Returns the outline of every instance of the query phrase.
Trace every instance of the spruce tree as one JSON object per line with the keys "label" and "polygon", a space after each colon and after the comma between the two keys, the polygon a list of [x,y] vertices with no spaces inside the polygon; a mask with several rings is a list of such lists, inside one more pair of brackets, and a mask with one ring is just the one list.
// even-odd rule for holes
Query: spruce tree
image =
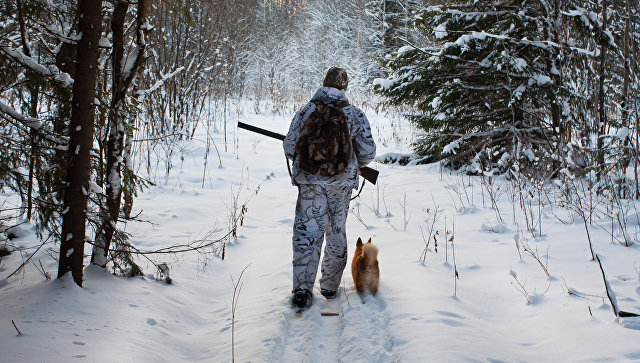
{"label": "spruce tree", "polygon": [[480,1],[469,4],[452,4],[427,8],[417,16],[416,26],[427,37],[432,37],[437,47],[423,48],[409,42],[388,58],[386,64],[392,75],[387,79],[374,81],[376,89],[388,98],[388,103],[394,105],[410,105],[414,111],[407,115],[425,134],[414,144],[416,153],[426,156],[428,160],[446,159],[449,167],[464,168],[473,173],[488,171],[503,172],[516,162],[519,167],[534,168],[540,170],[551,167],[544,159],[552,158],[557,139],[558,127],[554,128],[551,107],[564,107],[564,91],[557,80],[560,73],[555,63],[557,46],[548,39],[549,12],[540,2],[503,0],[496,2]]}
{"label": "spruce tree", "polygon": [[62,219],[59,262],[58,269],[58,277],[64,276],[67,272],[71,272],[75,283],[82,287],[83,279],[83,269],[84,247],[86,236],[87,205],[90,175],[90,158],[91,144],[94,128],[94,110],[100,35],[102,23],[101,2],[96,0],[79,0],[78,5],[78,31],[84,36],[78,41],[77,50],[75,80],[73,86],[73,97],[68,154],[69,163],[66,184],[63,215]]}

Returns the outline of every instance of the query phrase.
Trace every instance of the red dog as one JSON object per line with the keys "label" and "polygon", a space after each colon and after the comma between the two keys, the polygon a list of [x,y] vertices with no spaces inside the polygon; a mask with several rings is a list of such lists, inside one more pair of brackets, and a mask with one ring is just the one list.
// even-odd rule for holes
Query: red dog
{"label": "red dog", "polygon": [[378,291],[380,272],[377,258],[378,252],[378,248],[372,243],[370,237],[366,244],[363,244],[361,238],[358,238],[351,268],[353,280],[357,291],[360,296],[363,297],[367,289],[374,297]]}

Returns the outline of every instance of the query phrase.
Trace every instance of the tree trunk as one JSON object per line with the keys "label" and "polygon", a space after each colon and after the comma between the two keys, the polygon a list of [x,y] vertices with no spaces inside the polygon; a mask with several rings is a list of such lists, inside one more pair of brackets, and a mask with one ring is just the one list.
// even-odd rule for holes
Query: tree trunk
{"label": "tree trunk", "polygon": [[[623,60],[624,64],[623,75],[623,84],[621,106],[621,123],[624,127],[631,128],[629,121],[629,99],[628,95],[629,91],[630,67],[632,61],[629,57],[630,27],[631,14],[630,9],[630,0],[626,0],[626,16],[623,40]],[[625,173],[627,168],[628,167],[633,156],[630,146],[631,142],[631,134],[625,138],[623,144],[624,146],[621,170],[622,173]]]}
{"label": "tree trunk", "polygon": [[[37,132],[32,128],[29,133],[31,152],[29,164],[29,168],[27,188],[27,211],[26,209],[27,220],[30,220],[33,206],[33,190],[34,170],[38,153],[36,140]],[[22,47],[25,55],[29,57],[32,56],[27,37],[26,24],[25,26],[24,17],[21,0],[17,0],[16,4]],[[37,118],[37,109],[39,92],[38,87],[33,83],[30,88],[30,100],[29,115],[34,118]],[[32,72],[28,72],[29,78],[35,78],[36,76]]]}
{"label": "tree trunk", "polygon": [[[598,74],[599,72],[598,87],[598,124],[596,128],[597,132],[597,167],[600,177],[604,172],[604,142],[603,137],[605,133],[606,126],[605,95],[604,91],[605,75],[605,68],[607,49],[608,44],[602,43],[600,46],[599,65]],[[602,0],[602,31],[606,31],[607,27],[607,0]]]}
{"label": "tree trunk", "polygon": [[113,43],[112,48],[112,97],[108,117],[108,127],[109,133],[107,137],[105,177],[104,182],[106,186],[106,203],[100,203],[100,225],[96,233],[91,260],[92,264],[105,268],[107,261],[107,256],[110,242],[115,232],[118,217],[121,186],[120,169],[118,158],[121,154],[119,146],[123,136],[124,125],[120,124],[119,107],[123,96],[120,91],[122,80],[122,65],[124,50],[124,23],[129,4],[124,1],[117,1],[113,13],[111,25]]}
{"label": "tree trunk", "polygon": [[[26,216],[27,220],[31,220],[33,205],[34,174],[39,152],[37,141],[37,130],[31,129],[29,133],[31,152],[29,164],[29,168],[27,198],[27,214]],[[30,116],[37,119],[38,89],[35,87],[30,90]]]}
{"label": "tree trunk", "polygon": [[[135,187],[132,183],[132,178],[124,178],[123,202],[124,202],[123,208],[124,218],[130,219],[133,206],[133,196]],[[126,137],[124,149],[124,155],[123,160],[126,165],[132,166],[133,140],[133,127],[131,127],[126,130]],[[138,77],[135,83],[132,91],[134,95],[140,90],[140,84],[143,78],[143,74],[145,66],[144,60],[137,69]],[[135,115],[131,115],[130,125],[135,125],[136,119]]]}
{"label": "tree trunk", "polygon": [[124,52],[124,27],[126,14],[129,6],[128,2],[121,0],[116,4],[111,25],[113,35],[112,58],[113,77],[112,82],[112,98],[109,113],[109,133],[107,141],[106,183],[106,206],[100,205],[100,225],[96,233],[95,242],[92,254],[91,263],[102,267],[106,267],[109,248],[115,233],[120,211],[122,196],[122,164],[124,149],[125,130],[130,127],[125,124],[127,117],[121,113],[121,107],[129,87],[136,73],[136,68],[140,66],[145,47],[144,32],[144,24],[145,4],[144,0],[138,0],[137,29],[137,50],[133,66],[129,69],[125,69],[123,64]]}
{"label": "tree trunk", "polygon": [[90,152],[92,144],[94,123],[94,104],[99,48],[99,41],[102,23],[101,10],[102,1],[98,0],[78,0],[78,33],[82,35],[77,45],[75,81],[73,86],[72,113],[69,130],[70,136],[68,153],[69,155],[64,199],[58,277],[64,276],[67,272],[71,271],[75,283],[82,287],[83,277],[83,259],[87,213],[86,209],[89,188],[90,166]]}
{"label": "tree trunk", "polygon": [[[635,132],[634,163],[635,195],[635,199],[640,199],[640,190],[638,168],[640,141],[640,119],[637,111],[638,101],[634,99],[635,115],[635,126],[634,124]],[[629,58],[634,60],[631,62],[632,72],[634,75],[634,85],[637,85],[638,63],[639,56],[637,47],[636,36],[634,35],[630,40],[630,51],[631,57]],[[634,22],[632,34],[637,34],[638,30],[637,23]],[[632,89],[632,98],[637,98],[637,91],[634,86]],[[627,4],[629,4],[628,0]]]}
{"label": "tree trunk", "polygon": [[[558,156],[564,155],[564,148],[566,145],[564,138],[565,134],[564,125],[562,118],[562,73],[563,66],[561,63],[561,52],[562,51],[550,46],[547,61],[547,70],[552,76],[554,87],[556,92],[550,106],[550,110],[554,134],[558,139],[556,152]],[[560,0],[553,0],[552,11],[545,8],[545,27],[544,31],[545,39],[551,38],[555,44],[560,44],[560,25],[561,17],[560,8]],[[541,4],[541,7],[545,7],[545,4]]]}

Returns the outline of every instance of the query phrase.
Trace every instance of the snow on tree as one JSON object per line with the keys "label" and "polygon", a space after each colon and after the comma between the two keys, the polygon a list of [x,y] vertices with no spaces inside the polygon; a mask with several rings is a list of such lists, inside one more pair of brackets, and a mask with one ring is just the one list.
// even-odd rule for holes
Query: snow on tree
{"label": "snow on tree", "polygon": [[416,151],[430,160],[446,159],[449,166],[456,168],[464,167],[474,173],[493,170],[503,172],[513,164],[544,169],[546,164],[541,158],[550,156],[559,133],[553,128],[550,105],[555,104],[563,91],[554,80],[560,73],[553,62],[554,46],[544,33],[545,11],[540,2],[501,1],[497,3],[477,2],[470,4],[453,4],[429,7],[418,15],[416,25],[425,35],[433,37],[437,47],[431,48],[420,47],[409,42],[388,58],[386,65],[393,73],[388,79],[374,82],[378,91],[389,98],[388,103],[395,105],[409,104],[417,109],[408,117],[425,133],[415,146]]}
{"label": "snow on tree", "polygon": [[3,35],[0,45],[0,118],[0,178],[2,187],[19,195],[23,205],[17,214],[27,219],[33,219],[40,236],[47,231],[58,233],[58,219],[53,217],[60,206],[64,193],[63,180],[66,168],[66,151],[68,140],[66,129],[70,117],[71,91],[73,84],[74,55],[69,52],[76,40],[71,36],[72,20],[75,13],[75,3],[26,1],[19,0],[8,2],[0,8],[0,30]]}
{"label": "snow on tree", "polygon": [[[637,104],[638,64],[637,57],[639,20],[632,1],[614,2],[603,0],[597,3],[553,1],[452,2],[427,8],[417,15],[416,26],[426,38],[419,41],[405,40],[403,46],[387,56],[386,70],[391,72],[388,78],[375,80],[374,85],[390,105],[409,105],[408,117],[424,132],[414,149],[428,160],[445,160],[447,165],[476,173],[489,170],[503,172],[511,166],[518,171],[529,171],[540,177],[555,177],[564,168],[579,176],[595,170],[599,179],[613,171],[617,192],[624,194],[631,189],[638,190],[638,129]],[[627,167],[633,164],[634,181],[624,176]]]}
{"label": "snow on tree", "polygon": [[[368,92],[368,85],[374,76],[380,76],[376,58],[382,55],[382,19],[379,15],[380,6],[379,1],[360,0],[347,2],[334,0],[324,1],[315,0],[297,4],[294,11],[288,6],[279,6],[279,2],[266,1],[259,5],[259,9],[250,38],[251,46],[245,51],[246,67],[242,70],[246,76],[248,92],[256,99],[256,104],[261,104],[262,100],[273,101],[274,110],[284,107],[294,108],[307,101],[309,96],[320,84],[326,70],[332,66],[340,66],[346,68],[350,79],[349,89],[358,93]],[[272,36],[276,32],[278,37]],[[294,105],[289,101],[294,100]]]}

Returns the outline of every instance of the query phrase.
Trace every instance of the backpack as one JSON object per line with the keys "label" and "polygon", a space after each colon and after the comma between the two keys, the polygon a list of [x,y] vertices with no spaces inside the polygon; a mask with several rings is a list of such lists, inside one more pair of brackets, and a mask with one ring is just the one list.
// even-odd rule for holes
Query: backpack
{"label": "backpack", "polygon": [[346,102],[335,104],[331,103],[327,104],[316,100],[312,100],[316,107],[304,124],[295,147],[296,155],[299,159],[299,168],[310,174],[322,176],[334,176],[344,172],[353,155],[353,150],[348,120],[342,109],[350,104]]}

